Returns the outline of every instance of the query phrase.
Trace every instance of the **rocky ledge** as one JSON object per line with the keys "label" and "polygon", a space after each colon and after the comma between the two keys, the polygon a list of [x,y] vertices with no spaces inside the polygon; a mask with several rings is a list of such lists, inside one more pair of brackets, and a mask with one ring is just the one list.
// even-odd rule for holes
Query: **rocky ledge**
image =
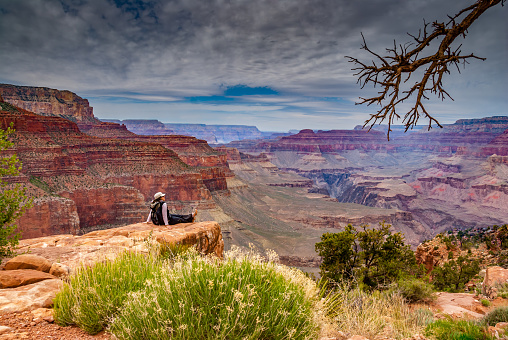
{"label": "rocky ledge", "polygon": [[0,275],[0,314],[33,310],[50,307],[55,294],[60,288],[62,283],[61,279],[74,271],[80,265],[90,265],[101,260],[114,258],[123,251],[134,251],[147,252],[151,244],[164,243],[194,246],[203,254],[214,254],[219,257],[223,256],[224,244],[219,224],[215,222],[184,223],[174,226],[157,226],[150,223],[139,223],[117,228],[91,232],[82,236],[66,235],[58,235],[31,239],[21,240],[18,249],[20,253],[30,253],[16,257],[4,263]]}

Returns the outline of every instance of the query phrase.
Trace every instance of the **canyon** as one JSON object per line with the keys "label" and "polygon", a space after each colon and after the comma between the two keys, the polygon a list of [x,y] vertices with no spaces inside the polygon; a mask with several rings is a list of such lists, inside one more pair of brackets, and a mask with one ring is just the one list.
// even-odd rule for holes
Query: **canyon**
{"label": "canyon", "polygon": [[[70,92],[60,96],[58,90],[0,85],[2,129],[14,122],[16,130],[13,140],[17,146],[7,152],[16,153],[23,162],[22,175],[10,180],[25,185],[36,201],[19,222],[24,238],[61,234],[78,234],[95,230],[145,221],[151,196],[158,191],[166,192],[172,211],[188,213],[192,207],[199,207],[198,221],[215,221],[220,224],[226,249],[233,245],[277,250],[282,262],[301,267],[316,267],[320,264],[313,247],[323,233],[340,231],[346,225],[390,223],[395,231],[403,231],[407,242],[414,246],[442,231],[507,223],[508,214],[508,116],[459,121],[431,131],[421,129],[404,135],[399,128],[387,141],[386,127],[380,126],[370,131],[362,129],[321,131],[303,130],[295,134],[257,134],[255,130],[231,129],[229,136],[222,139],[222,146],[211,147],[205,138],[188,135],[211,126],[201,124],[165,124],[155,120],[99,121],[87,101]],[[239,138],[227,144],[228,138]]]}
{"label": "canyon", "polygon": [[399,210],[399,217],[411,221],[426,231],[414,239],[405,229],[406,237],[414,244],[445,230],[502,224],[508,220],[508,191],[508,170],[506,153],[508,149],[508,117],[491,117],[483,119],[462,120],[438,130],[413,132],[388,141],[383,131],[347,130],[317,131],[303,130],[297,134],[270,141],[242,141],[228,144],[251,156],[264,157],[281,170],[297,174],[313,181],[309,192],[327,195],[342,203],[356,203],[365,206]]}

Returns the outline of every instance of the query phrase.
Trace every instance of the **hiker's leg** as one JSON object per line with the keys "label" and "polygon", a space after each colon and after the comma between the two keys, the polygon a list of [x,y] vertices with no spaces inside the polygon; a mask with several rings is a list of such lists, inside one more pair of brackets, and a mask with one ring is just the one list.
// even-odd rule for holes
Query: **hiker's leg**
{"label": "hiker's leg", "polygon": [[168,221],[169,224],[172,225],[180,223],[188,223],[193,222],[193,218],[192,214],[183,215],[175,214],[170,214]]}

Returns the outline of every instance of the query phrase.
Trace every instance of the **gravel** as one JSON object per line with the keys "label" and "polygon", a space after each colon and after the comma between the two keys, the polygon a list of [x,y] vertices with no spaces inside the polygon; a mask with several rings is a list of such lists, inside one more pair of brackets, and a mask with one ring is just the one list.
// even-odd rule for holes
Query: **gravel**
{"label": "gravel", "polygon": [[96,335],[90,335],[76,326],[62,327],[54,323],[48,322],[39,318],[34,318],[31,312],[22,312],[20,313],[11,313],[0,315],[0,339],[4,340],[15,339],[55,339],[70,340],[68,339],[79,340],[83,339],[90,340],[111,340],[115,338],[112,335],[105,332],[102,332]]}

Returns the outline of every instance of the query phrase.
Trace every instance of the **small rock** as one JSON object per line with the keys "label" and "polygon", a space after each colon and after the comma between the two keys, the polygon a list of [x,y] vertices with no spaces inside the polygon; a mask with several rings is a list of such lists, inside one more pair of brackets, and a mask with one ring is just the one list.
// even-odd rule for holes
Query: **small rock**
{"label": "small rock", "polygon": [[[59,279],[51,279],[20,287],[0,290],[0,313],[6,313],[19,312],[37,309],[42,307],[46,308],[51,306],[53,302],[53,299],[62,286],[62,281]],[[24,314],[27,315],[28,311]]]}
{"label": "small rock", "polygon": [[495,327],[499,329],[504,329],[508,327],[508,322],[500,322],[496,324]]}
{"label": "small rock", "polygon": [[71,271],[69,266],[59,263],[53,263],[49,271],[50,274],[60,278],[63,278],[69,276],[70,272]]}

